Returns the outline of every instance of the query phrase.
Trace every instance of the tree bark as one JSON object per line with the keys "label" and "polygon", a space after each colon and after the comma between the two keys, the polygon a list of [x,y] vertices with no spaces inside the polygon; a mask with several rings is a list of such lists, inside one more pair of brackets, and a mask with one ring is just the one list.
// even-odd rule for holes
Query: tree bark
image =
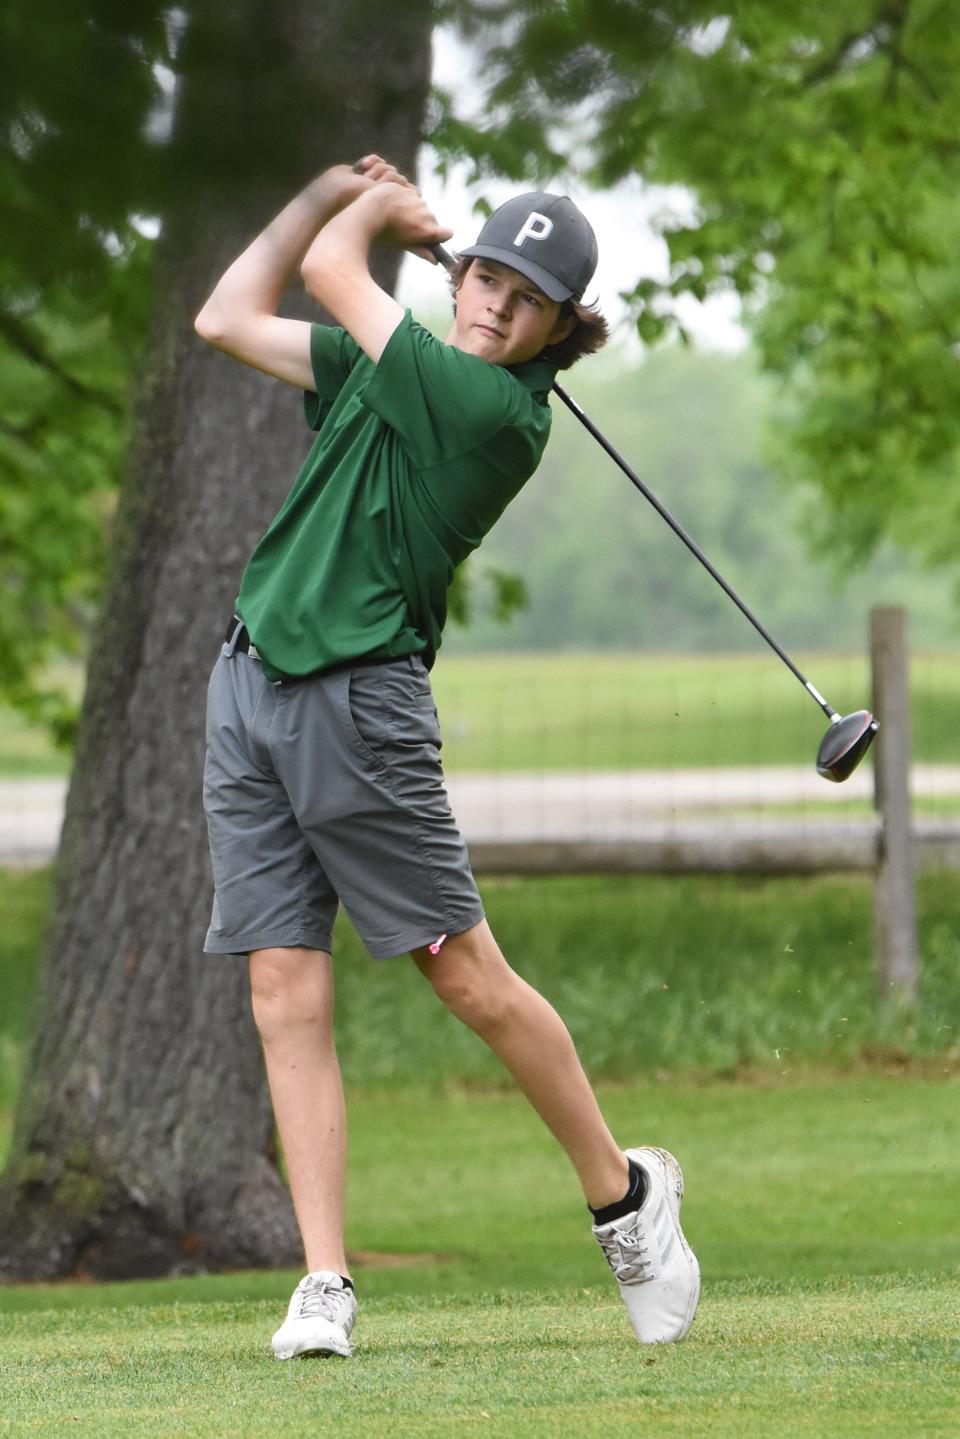
{"label": "tree bark", "polygon": [[[38,1032],[24,1079],[10,1161],[0,1192],[0,1275],[7,1278],[146,1276],[192,1269],[299,1264],[303,1253],[274,1150],[272,1119],[242,960],[201,955],[212,893],[201,800],[205,690],[247,556],[292,482],[306,447],[299,394],[206,349],[193,333],[192,318],[224,267],[297,189],[327,165],[377,150],[412,172],[421,131],[429,76],[429,0],[391,7],[336,0],[236,0],[229,6],[193,3],[180,57],[181,82],[158,255],[157,305],[140,392],[135,438],[115,525],[110,582],[92,650],[78,746],[57,866],[54,905],[38,1004]],[[378,277],[389,286],[395,278],[395,256]]]}

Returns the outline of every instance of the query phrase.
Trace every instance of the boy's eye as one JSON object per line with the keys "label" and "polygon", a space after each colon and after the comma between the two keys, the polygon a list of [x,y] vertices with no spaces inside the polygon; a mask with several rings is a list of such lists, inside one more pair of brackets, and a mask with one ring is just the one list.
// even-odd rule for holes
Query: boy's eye
{"label": "boy's eye", "polygon": [[538,296],[531,294],[525,294],[524,297],[525,301],[531,305],[539,307],[540,301]]}

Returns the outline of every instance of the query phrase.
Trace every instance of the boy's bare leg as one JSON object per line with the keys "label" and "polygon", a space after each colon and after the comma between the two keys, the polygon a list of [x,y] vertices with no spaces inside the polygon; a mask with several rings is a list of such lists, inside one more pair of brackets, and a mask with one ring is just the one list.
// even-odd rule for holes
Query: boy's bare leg
{"label": "boy's bare leg", "polygon": [[448,1008],[484,1039],[508,1069],[531,1104],[566,1151],[579,1176],[588,1204],[595,1209],[621,1200],[629,1184],[627,1159],[609,1132],[565,1025],[551,1005],[507,965],[485,920],[471,929],[447,939],[435,956],[426,947],[413,952],[412,958]]}
{"label": "boy's bare leg", "polygon": [[304,1245],[308,1271],[327,1270],[349,1277],[343,1239],[346,1127],[344,1096],[333,1036],[333,978],[330,954],[303,948],[272,948],[251,952],[249,959],[254,1017],[262,1040],[270,1089],[296,1214]]}

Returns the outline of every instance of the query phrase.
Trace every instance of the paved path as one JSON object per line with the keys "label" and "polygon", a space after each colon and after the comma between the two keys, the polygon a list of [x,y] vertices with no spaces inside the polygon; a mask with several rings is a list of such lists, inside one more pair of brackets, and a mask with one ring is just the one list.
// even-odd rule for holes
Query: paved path
{"label": "paved path", "polygon": [[26,780],[22,781],[0,781],[0,864],[41,864],[47,862],[55,851],[59,839],[67,782],[59,780]]}
{"label": "paved path", "polygon": [[[842,807],[852,800],[870,800],[873,772],[864,769],[841,786],[821,780],[812,767],[771,767],[584,773],[453,774],[447,777],[452,805],[467,841],[487,843],[508,840],[628,839],[644,833],[694,823],[728,827],[755,822],[764,807],[787,804],[841,806],[832,825],[841,819]],[[0,781],[0,864],[39,864],[49,860],[58,843],[66,785],[60,780]],[[913,772],[913,795],[945,798],[960,795],[960,766],[917,765]],[[804,825],[802,813],[792,823]],[[735,813],[752,809],[750,816]]]}

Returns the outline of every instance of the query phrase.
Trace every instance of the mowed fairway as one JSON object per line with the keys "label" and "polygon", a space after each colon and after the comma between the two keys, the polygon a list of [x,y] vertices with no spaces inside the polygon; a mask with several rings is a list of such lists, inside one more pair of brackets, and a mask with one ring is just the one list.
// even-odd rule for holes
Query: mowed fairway
{"label": "mowed fairway", "polygon": [[563,1160],[514,1094],[484,1091],[353,1095],[350,1241],[357,1250],[392,1256],[393,1264],[356,1266],[361,1311],[354,1359],[276,1363],[266,1346],[297,1275],[253,1274],[106,1286],[23,1287],[0,1292],[1,1432],[28,1435],[246,1436],[327,1433],[348,1436],[631,1436],[888,1436],[955,1435],[960,1337],[956,1305],[959,1159],[956,1078],[873,1074],[839,1080],[825,1077],[787,1083],[635,1084],[601,1089],[603,1106],[624,1143],[647,1137],[674,1145],[687,1171],[684,1223],[705,1271],[702,1309],[688,1339],[678,1347],[646,1349],[634,1343]]}
{"label": "mowed fairway", "polygon": [[[431,677],[444,729],[444,760],[449,771],[635,769],[691,766],[811,763],[827,721],[780,661],[758,642],[759,649],[731,654],[672,654],[573,652],[459,655],[442,651]],[[914,758],[930,762],[957,762],[955,718],[960,704],[960,653],[918,653],[911,660]],[[68,761],[45,737],[9,711],[0,711],[0,776],[13,778],[65,773]],[[841,713],[871,705],[871,686],[865,657],[799,653],[793,658]],[[79,690],[80,675],[66,675],[70,690]]]}
{"label": "mowed fairway", "polygon": [[[451,771],[638,769],[722,765],[811,764],[827,723],[824,715],[779,660],[761,647],[760,653],[690,655],[601,653],[514,654],[459,656],[441,654],[432,677],[444,731],[444,764]],[[955,763],[957,755],[955,719],[960,698],[960,657],[954,654],[914,656],[912,667],[913,741],[915,759]],[[871,685],[867,661],[859,656],[799,654],[794,659],[841,714],[871,705]]]}

